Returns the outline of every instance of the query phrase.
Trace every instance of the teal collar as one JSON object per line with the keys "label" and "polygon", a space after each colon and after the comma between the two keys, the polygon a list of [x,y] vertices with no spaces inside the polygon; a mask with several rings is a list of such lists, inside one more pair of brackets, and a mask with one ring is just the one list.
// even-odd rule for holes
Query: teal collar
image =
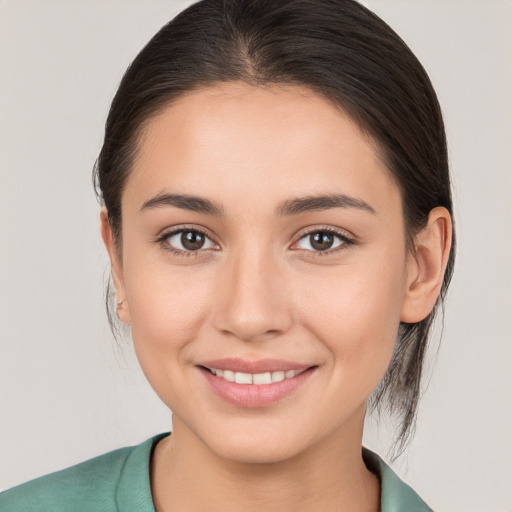
{"label": "teal collar", "polygon": [[427,506],[414,490],[401,480],[387,464],[375,453],[363,447],[363,459],[368,469],[377,475],[381,484],[381,512],[432,512],[431,508]]}
{"label": "teal collar", "polygon": [[[135,447],[128,456],[122,469],[117,488],[116,495],[118,510],[137,510],[141,512],[155,512],[151,494],[150,479],[150,463],[152,452],[158,441],[169,435],[169,433],[164,433],[156,436]],[[363,458],[368,469],[377,475],[381,484],[381,512],[433,512],[410,487],[402,481],[378,455],[363,447]]]}

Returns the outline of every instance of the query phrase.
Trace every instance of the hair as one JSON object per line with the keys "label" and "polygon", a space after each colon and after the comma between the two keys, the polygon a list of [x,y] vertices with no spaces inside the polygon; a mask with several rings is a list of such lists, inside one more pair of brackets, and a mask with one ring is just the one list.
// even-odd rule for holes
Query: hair
{"label": "hair", "polygon": [[[136,155],[138,141],[146,124],[163,109],[186,92],[220,83],[239,81],[256,86],[277,84],[306,87],[341,107],[376,144],[379,152],[401,192],[408,249],[414,250],[414,236],[426,223],[430,210],[443,205],[452,215],[452,201],[445,131],[440,107],[433,87],[424,68],[401,38],[379,17],[354,0],[202,0],[185,9],[159,31],[140,52],[125,73],[112,103],[106,123],[104,142],[94,170],[94,180],[98,197],[106,205],[114,239],[119,250],[121,246],[121,198]],[[456,240],[453,236],[451,251],[439,298],[432,312],[422,321],[412,324],[401,323],[391,362],[384,377],[370,399],[370,408],[379,412],[386,411],[400,421],[395,438],[395,456],[403,451],[414,430],[423,367],[429,336],[436,313],[442,305],[453,271]],[[111,289],[107,293],[107,308],[111,325],[115,329],[110,301]]]}

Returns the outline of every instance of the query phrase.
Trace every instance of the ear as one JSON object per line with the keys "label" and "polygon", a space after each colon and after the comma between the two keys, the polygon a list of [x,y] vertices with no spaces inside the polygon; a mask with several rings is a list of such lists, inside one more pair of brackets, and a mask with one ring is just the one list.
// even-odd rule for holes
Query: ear
{"label": "ear", "polygon": [[103,207],[100,213],[100,225],[101,235],[109,256],[111,265],[111,273],[115,290],[117,313],[118,317],[124,324],[131,324],[129,308],[124,281],[122,262],[113,235],[112,229],[108,217],[107,209]]}
{"label": "ear", "polygon": [[443,207],[437,207],[430,212],[426,226],[416,235],[414,243],[415,250],[409,253],[407,263],[407,281],[401,313],[401,321],[407,323],[416,323],[426,318],[433,308],[440,292],[450,252],[452,240],[452,225],[450,213]]}

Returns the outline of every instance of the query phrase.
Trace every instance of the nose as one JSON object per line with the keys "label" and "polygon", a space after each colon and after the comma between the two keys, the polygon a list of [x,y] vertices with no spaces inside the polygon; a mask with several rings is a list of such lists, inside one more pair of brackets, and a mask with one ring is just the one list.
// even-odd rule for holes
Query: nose
{"label": "nose", "polygon": [[215,308],[214,321],[216,328],[225,334],[232,335],[243,341],[266,340],[277,336],[287,331],[293,323],[291,301],[286,292],[285,280],[281,269],[271,254],[256,250],[246,249],[226,262],[218,292],[218,300]]}

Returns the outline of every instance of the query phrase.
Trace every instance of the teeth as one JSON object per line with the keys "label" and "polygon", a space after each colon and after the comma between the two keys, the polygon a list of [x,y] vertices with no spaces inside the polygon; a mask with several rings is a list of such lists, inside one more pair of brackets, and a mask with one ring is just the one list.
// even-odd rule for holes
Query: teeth
{"label": "teeth", "polygon": [[279,382],[285,379],[285,372],[283,371],[275,371],[277,372],[272,372],[272,382]]}
{"label": "teeth", "polygon": [[259,385],[264,384],[271,384],[272,382],[272,375],[269,371],[265,373],[255,374],[253,376],[253,384]]}
{"label": "teeth", "polygon": [[239,372],[235,372],[235,382],[241,384],[252,384],[253,382],[253,378],[252,374]]}
{"label": "teeth", "polygon": [[274,383],[282,381],[286,379],[292,378],[304,371],[304,369],[296,370],[268,372],[255,374],[240,372],[234,372],[230,370],[222,370],[211,368],[210,370],[212,374],[231,382],[235,382],[239,384],[249,384],[262,385]]}
{"label": "teeth", "polygon": [[223,374],[223,378],[228,381],[233,382],[235,381],[235,373],[232,371],[228,370],[224,370]]}

